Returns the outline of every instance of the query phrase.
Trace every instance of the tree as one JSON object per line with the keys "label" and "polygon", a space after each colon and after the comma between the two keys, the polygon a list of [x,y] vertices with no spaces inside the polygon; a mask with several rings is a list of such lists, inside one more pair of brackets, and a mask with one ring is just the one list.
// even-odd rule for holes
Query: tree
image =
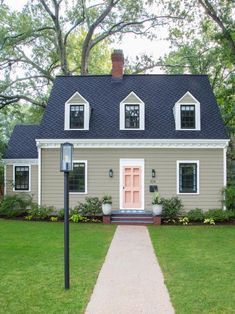
{"label": "tree", "polygon": [[5,79],[0,82],[0,108],[17,103],[30,103],[36,106],[45,107],[51,86],[57,74],[67,75],[80,74],[85,75],[101,71],[101,67],[97,70],[97,56],[101,54],[113,38],[120,39],[125,33],[133,33],[137,36],[154,36],[153,31],[155,27],[162,24],[165,19],[176,18],[172,15],[152,13],[148,6],[156,0],[139,1],[129,0],[103,0],[93,3],[89,0],[76,0],[72,1],[58,0],[41,0],[39,1],[29,1],[22,12],[11,12],[7,6],[3,4],[0,9],[0,45],[1,49],[0,62],[0,69]]}
{"label": "tree", "polygon": [[[216,96],[217,101],[220,106],[225,123],[229,128],[231,134],[235,133],[235,108],[234,103],[235,99],[234,92],[235,81],[234,74],[234,52],[233,48],[234,40],[234,29],[235,24],[232,18],[232,1],[214,0],[213,4],[207,0],[195,0],[189,2],[186,0],[184,2],[184,8],[187,13],[186,19],[174,24],[170,31],[170,38],[173,50],[161,61],[167,73],[181,73],[204,74],[208,74],[213,89]],[[164,66],[171,64],[172,67]],[[174,5],[178,4],[177,0]],[[214,7],[218,8],[215,11]]]}
{"label": "tree", "polygon": [[[235,174],[234,172],[235,158],[234,141],[235,129],[235,78],[234,74],[235,66],[235,52],[234,48],[235,30],[235,23],[233,17],[233,3],[229,0],[195,0],[189,2],[187,0],[183,1],[186,18],[178,23],[171,24],[170,37],[173,49],[162,61],[163,67],[167,73],[179,73],[208,74],[213,89],[225,123],[229,131],[231,139],[228,151],[228,185],[234,185]],[[175,0],[173,5],[180,9],[179,1]],[[169,63],[173,66],[168,67]]]}

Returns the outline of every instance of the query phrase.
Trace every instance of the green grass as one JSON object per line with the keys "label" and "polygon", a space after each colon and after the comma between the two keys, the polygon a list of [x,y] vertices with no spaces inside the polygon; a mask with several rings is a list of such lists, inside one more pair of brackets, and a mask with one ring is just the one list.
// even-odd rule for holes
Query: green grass
{"label": "green grass", "polygon": [[63,223],[34,222],[14,221],[0,220],[0,268],[1,272],[0,283],[0,313],[10,314],[31,313],[83,313],[87,304],[106,254],[114,232],[116,228],[110,225],[94,224],[70,224],[70,267],[71,289],[66,291],[64,289],[63,230]]}
{"label": "green grass", "polygon": [[173,305],[177,313],[181,314],[188,313],[217,313],[221,314],[230,313],[235,313],[235,230],[234,226],[195,226],[191,227],[169,226],[162,226],[158,228],[154,227],[149,227],[150,235],[160,264],[163,272]]}

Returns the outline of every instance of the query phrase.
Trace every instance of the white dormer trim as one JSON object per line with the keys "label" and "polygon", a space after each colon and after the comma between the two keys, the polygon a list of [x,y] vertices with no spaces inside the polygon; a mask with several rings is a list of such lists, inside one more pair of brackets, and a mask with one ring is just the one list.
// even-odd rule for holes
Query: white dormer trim
{"label": "white dormer trim", "polygon": [[[175,119],[175,128],[176,130],[189,131],[200,131],[201,129],[201,120],[200,107],[200,103],[188,90],[175,104],[173,111]],[[193,129],[182,129],[181,126],[181,105],[194,105],[195,107],[195,128]],[[184,102],[183,99],[188,96],[190,99],[191,100]]]}
{"label": "white dormer trim", "polygon": [[[144,130],[145,128],[145,105],[143,101],[132,91],[128,96],[123,99],[120,103],[119,122],[120,130],[126,130],[131,131],[131,130],[135,131]],[[139,111],[140,115],[139,119],[140,119],[139,127],[138,129],[134,128],[125,128],[125,105],[129,105],[128,104],[132,105],[133,104],[139,105]]]}
{"label": "white dormer trim", "polygon": [[[66,102],[65,104],[64,117],[64,130],[69,130],[80,131],[89,130],[90,111],[90,107],[89,103],[79,92],[75,92]],[[71,129],[70,126],[70,107],[73,105],[83,105],[84,107],[84,128],[82,129]],[[73,99],[76,98],[77,96],[77,99]]]}

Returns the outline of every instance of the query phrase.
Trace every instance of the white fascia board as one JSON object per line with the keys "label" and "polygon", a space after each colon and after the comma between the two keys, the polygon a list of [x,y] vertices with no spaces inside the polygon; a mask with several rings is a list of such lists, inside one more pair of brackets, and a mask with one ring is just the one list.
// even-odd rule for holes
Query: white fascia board
{"label": "white fascia board", "polygon": [[[140,104],[144,102],[137,96],[135,92],[132,91],[132,92],[128,94],[129,95],[125,97],[121,102],[122,105],[122,103],[135,104]],[[131,96],[133,96],[137,99],[133,102],[127,101],[129,100],[127,99]]]}
{"label": "white fascia board", "polygon": [[175,103],[178,104],[176,103],[181,103],[182,99],[187,95],[191,97],[194,101],[193,104],[196,103],[201,103],[188,91]]}
{"label": "white fascia board", "polygon": [[77,91],[66,101],[66,104],[71,103],[71,99],[72,100],[74,96],[78,95],[82,100],[82,102],[76,102],[77,104],[81,104],[88,103],[89,104],[87,100]]}
{"label": "white fascia board", "polygon": [[36,146],[43,148],[59,148],[62,143],[68,142],[74,145],[75,148],[182,148],[207,148],[222,149],[228,146],[229,140],[227,139],[179,139],[116,139],[36,139]]}
{"label": "white fascia board", "polygon": [[2,162],[6,165],[11,165],[15,164],[20,165],[24,164],[31,165],[37,165],[38,163],[38,159],[32,159],[20,158],[18,159],[3,159]]}

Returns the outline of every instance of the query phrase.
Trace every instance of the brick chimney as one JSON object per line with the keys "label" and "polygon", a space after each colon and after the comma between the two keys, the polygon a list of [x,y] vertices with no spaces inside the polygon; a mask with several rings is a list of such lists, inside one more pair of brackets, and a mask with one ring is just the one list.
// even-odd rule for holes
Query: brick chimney
{"label": "brick chimney", "polygon": [[111,56],[112,64],[112,79],[117,80],[122,80],[123,76],[124,64],[124,58],[123,51],[121,50],[114,50]]}

